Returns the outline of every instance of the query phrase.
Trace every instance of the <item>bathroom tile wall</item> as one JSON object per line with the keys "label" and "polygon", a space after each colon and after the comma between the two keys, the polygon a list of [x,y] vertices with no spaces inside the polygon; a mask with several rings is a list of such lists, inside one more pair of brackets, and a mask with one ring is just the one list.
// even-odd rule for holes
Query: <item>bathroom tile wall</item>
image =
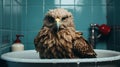
{"label": "bathroom tile wall", "polygon": [[[22,14],[21,21],[22,19],[21,23],[22,32],[21,34],[24,34],[24,38],[21,38],[23,43],[24,43],[25,47],[25,49],[34,49],[34,44],[33,42],[35,37],[42,26],[43,22],[43,19],[46,12],[51,9],[58,8],[64,8],[71,12],[72,12],[73,16],[74,16],[74,20],[76,28],[76,30],[83,32],[83,36],[87,39],[89,38],[89,28],[91,23],[96,23],[101,24],[105,23],[105,24],[107,23],[106,18],[106,0],[21,0],[23,1],[22,10]],[[98,43],[96,48],[105,49],[106,49],[106,44],[105,42],[101,42],[99,43]]]}
{"label": "bathroom tile wall", "polygon": [[[33,42],[35,37],[42,26],[43,23],[43,19],[46,12],[51,9],[58,8],[64,8],[71,12],[72,12],[73,16],[74,16],[74,20],[76,28],[76,30],[83,32],[83,36],[88,40],[89,36],[89,28],[91,23],[96,23],[100,24],[107,23],[106,18],[106,0],[0,0],[0,19],[0,46],[3,46],[4,40],[8,42],[4,42],[10,45],[10,44],[14,42],[12,41],[15,40],[15,34],[23,34],[24,36],[25,37],[21,38],[22,42],[25,46],[26,51],[27,50],[30,49],[34,49],[34,44]],[[102,42],[98,43],[96,48],[105,49],[106,49],[106,42]]]}
{"label": "bathroom tile wall", "polygon": [[13,39],[15,39],[15,34],[19,34],[21,30],[21,18],[20,20],[21,14],[20,15],[21,9],[20,5],[15,1],[17,0],[0,0],[0,54],[10,51],[10,47],[13,42]]}
{"label": "bathroom tile wall", "polygon": [[107,49],[113,50],[120,51],[120,0],[107,0],[107,19],[108,25],[110,25],[112,29],[111,32],[110,36],[107,43]]}

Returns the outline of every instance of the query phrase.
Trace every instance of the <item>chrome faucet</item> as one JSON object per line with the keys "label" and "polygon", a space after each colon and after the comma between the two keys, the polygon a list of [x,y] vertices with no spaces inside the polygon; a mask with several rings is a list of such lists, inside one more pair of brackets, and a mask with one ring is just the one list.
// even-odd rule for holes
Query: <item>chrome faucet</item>
{"label": "chrome faucet", "polygon": [[97,24],[90,24],[90,36],[89,40],[91,45],[92,45],[93,48],[97,48],[96,47],[95,43],[96,45],[96,37],[97,39],[95,31],[97,29],[95,29]]}
{"label": "chrome faucet", "polygon": [[[110,33],[111,29],[108,25],[104,24],[100,25],[96,24],[90,24],[90,35],[89,39],[90,43],[94,49],[95,47],[96,49],[96,43],[97,39],[99,39],[102,35],[106,36]],[[99,31],[99,34],[96,32]]]}

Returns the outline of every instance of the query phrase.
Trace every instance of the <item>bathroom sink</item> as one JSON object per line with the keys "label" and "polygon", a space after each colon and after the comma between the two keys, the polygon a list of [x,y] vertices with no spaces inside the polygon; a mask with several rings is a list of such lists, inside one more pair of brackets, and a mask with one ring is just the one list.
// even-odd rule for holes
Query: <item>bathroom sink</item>
{"label": "bathroom sink", "polygon": [[38,53],[34,50],[27,50],[23,51],[13,52],[6,53],[1,56],[1,58],[7,61],[22,62],[33,62],[36,63],[34,62],[39,63],[55,63],[68,62],[66,63],[73,62],[79,62],[77,61],[84,62],[97,62],[95,61],[99,62],[106,61],[119,60],[120,58],[120,52],[108,50],[105,50],[95,49],[95,51],[97,54],[97,58],[87,58],[73,59],[40,59],[39,57],[39,53]]}
{"label": "bathroom sink", "polygon": [[[97,63],[99,63],[99,67],[100,66],[101,67],[116,67],[116,62],[115,64],[111,64],[114,62],[120,60],[120,52],[109,50],[105,50],[95,49],[95,51],[97,54],[97,58],[87,58],[71,59],[40,59],[39,57],[39,53],[38,53],[34,50],[27,50],[23,51],[13,52],[6,53],[1,56],[1,60],[2,59],[6,61],[8,61],[8,66],[11,67],[18,67],[18,65],[21,67],[27,67],[25,66],[34,67],[39,65],[40,66],[42,62],[43,65],[47,65],[48,63],[50,64],[54,64],[54,63],[59,65],[60,64],[62,65],[63,63],[63,67],[64,67],[64,64],[68,65],[67,64],[71,67],[73,67],[69,64],[76,63],[78,65],[80,64],[81,66],[79,67],[93,67],[97,65],[98,65]],[[109,63],[109,64],[105,62],[111,62],[112,60],[112,63]],[[50,67],[48,66],[50,65],[46,66],[46,67]],[[103,63],[105,64],[100,64],[101,63]]]}

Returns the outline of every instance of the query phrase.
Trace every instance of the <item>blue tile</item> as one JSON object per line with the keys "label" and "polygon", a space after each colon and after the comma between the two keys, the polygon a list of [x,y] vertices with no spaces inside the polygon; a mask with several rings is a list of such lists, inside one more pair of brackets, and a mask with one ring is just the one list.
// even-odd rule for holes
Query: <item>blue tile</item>
{"label": "blue tile", "polygon": [[2,44],[6,44],[10,43],[11,37],[11,31],[2,31]]}
{"label": "blue tile", "polygon": [[2,14],[3,9],[1,5],[0,7],[0,15],[2,15]]}
{"label": "blue tile", "polygon": [[107,23],[107,18],[106,14],[107,16],[106,11],[106,6],[93,6],[92,9],[93,9],[92,14],[92,22],[100,24]]}
{"label": "blue tile", "polygon": [[10,20],[11,15],[10,11],[11,13],[10,8],[10,6],[6,6],[6,8],[5,6],[3,12],[4,10],[3,15],[2,21],[3,20],[2,24],[2,28],[5,29],[10,29],[10,24],[11,18]]}
{"label": "blue tile", "polygon": [[96,45],[96,49],[107,49],[107,48],[105,41],[104,43],[97,43]]}
{"label": "blue tile", "polygon": [[30,0],[19,0],[20,2],[21,7],[22,6],[26,6],[27,5],[28,7],[28,1]]}
{"label": "blue tile", "polygon": [[27,31],[37,31],[41,29],[43,25],[44,24],[40,24],[40,22],[36,25],[26,25],[27,27]]}
{"label": "blue tile", "polygon": [[21,9],[23,9],[19,6],[13,6],[12,10],[11,8],[12,12],[11,14],[12,14],[10,18],[11,19],[10,23],[11,21],[11,29],[14,30],[22,30],[20,29],[21,27],[21,17],[22,19],[21,12],[22,12]]}
{"label": "blue tile", "polygon": [[[43,7],[40,6],[28,6],[28,9],[27,9],[27,17],[28,17],[28,19],[31,19],[32,20],[32,17],[34,19],[36,18],[37,19],[39,18],[39,19],[43,19]],[[29,18],[30,16],[31,18]],[[35,16],[33,17],[33,16]],[[34,18],[35,17],[35,18]]]}
{"label": "blue tile", "polygon": [[25,45],[25,50],[30,50],[31,48],[31,50],[35,49],[35,47],[33,43],[25,43],[28,45]]}
{"label": "blue tile", "polygon": [[115,13],[114,15],[115,11],[114,13],[115,9],[113,6],[108,6],[107,9],[107,21],[109,25],[114,25],[115,21],[114,23],[114,17]]}
{"label": "blue tile", "polygon": [[60,5],[61,3],[61,1],[59,0],[54,0],[54,4],[56,5]]}
{"label": "blue tile", "polygon": [[26,30],[26,26],[24,25],[28,25],[27,22],[28,22],[27,17],[28,13],[26,12],[28,11],[26,7],[24,6],[22,6],[21,17],[22,15],[21,20],[21,30],[24,31]]}
{"label": "blue tile", "polygon": [[60,6],[60,7],[65,9],[72,13],[74,16],[74,6]]}
{"label": "blue tile", "polygon": [[26,33],[30,34],[28,35],[27,36],[28,40],[27,38],[28,41],[26,42],[33,43],[34,43],[34,40],[37,35],[39,31],[31,31]]}
{"label": "blue tile", "polygon": [[[27,0],[27,5],[30,6],[43,6],[43,0]],[[24,3],[24,2],[23,1],[23,3]]]}
{"label": "blue tile", "polygon": [[[39,31],[29,31],[29,32],[27,31],[27,32],[23,32],[22,34],[25,36],[23,38],[21,38],[22,42],[26,47],[27,48],[27,46],[29,46],[29,44],[31,44],[34,45],[34,38],[36,37]],[[28,44],[28,43],[30,43]]]}
{"label": "blue tile", "polygon": [[[11,2],[13,6],[18,6],[18,5],[22,5],[22,2],[23,0],[11,0]],[[25,0],[24,0],[25,1]]]}
{"label": "blue tile", "polygon": [[11,22],[12,20],[11,25],[12,30],[17,30],[18,25],[17,27],[18,17],[18,15],[16,10],[17,6],[13,6],[12,11],[12,13]]}
{"label": "blue tile", "polygon": [[92,0],[92,5],[95,6],[99,6],[106,5],[106,0]]}
{"label": "blue tile", "polygon": [[3,5],[8,6],[12,5],[11,4],[11,0],[3,0]]}
{"label": "blue tile", "polygon": [[120,19],[120,6],[116,6],[118,7],[115,7],[115,16],[114,14],[115,25],[120,25],[120,21],[119,23]]}
{"label": "blue tile", "polygon": [[2,7],[0,5],[0,30],[2,27]]}
{"label": "blue tile", "polygon": [[115,5],[115,1],[113,0],[106,0],[107,7],[108,6],[114,6]]}
{"label": "blue tile", "polygon": [[0,30],[0,47],[2,44],[2,30]]}
{"label": "blue tile", "polygon": [[116,7],[120,6],[120,0],[116,0],[113,2],[115,7]]}
{"label": "blue tile", "polygon": [[76,28],[78,30],[83,30],[88,31],[89,26],[91,22],[91,18],[92,20],[91,15],[91,7],[89,6],[76,6],[75,9],[75,15],[74,19]]}
{"label": "blue tile", "polygon": [[50,6],[49,5],[53,6],[56,5],[60,5],[60,0],[44,0],[45,5],[48,6],[46,5]]}
{"label": "blue tile", "polygon": [[11,44],[7,44],[7,46],[1,48],[1,54],[5,54],[4,53],[10,52],[10,49],[9,45]]}
{"label": "blue tile", "polygon": [[2,6],[3,1],[1,0],[0,1],[0,6]]}
{"label": "blue tile", "polygon": [[[2,50],[0,50],[0,57],[2,54]],[[2,63],[1,65],[3,65]],[[1,60],[0,59],[0,61],[1,61]]]}
{"label": "blue tile", "polygon": [[54,5],[50,6],[45,5],[44,13],[43,16],[45,16],[45,15],[49,10],[57,8],[60,8],[60,6],[52,6]]}
{"label": "blue tile", "polygon": [[[24,25],[22,26],[28,26],[26,27],[28,31],[38,30],[42,27],[43,23],[43,17],[44,19],[43,15],[43,11],[42,7],[38,6],[29,6],[28,8],[27,17],[26,18],[27,22],[24,23],[23,21],[23,23]],[[31,11],[31,9],[32,9],[32,10]]]}
{"label": "blue tile", "polygon": [[75,5],[79,5],[90,6],[92,4],[92,0],[75,0]]}
{"label": "blue tile", "polygon": [[61,5],[74,5],[74,0],[61,0]]}

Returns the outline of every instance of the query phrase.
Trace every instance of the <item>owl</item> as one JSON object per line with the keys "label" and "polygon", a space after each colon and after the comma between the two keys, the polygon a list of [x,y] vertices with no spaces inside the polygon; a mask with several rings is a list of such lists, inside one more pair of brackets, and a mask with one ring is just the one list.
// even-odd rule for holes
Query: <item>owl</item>
{"label": "owl", "polygon": [[46,14],[43,21],[43,25],[39,32],[38,31],[38,35],[35,37],[34,42],[36,51],[40,53],[39,54],[40,58],[45,59],[52,59],[69,58],[95,58],[96,56],[96,54],[93,49],[87,41],[83,38],[82,33],[75,30],[75,26],[74,25],[72,13],[62,8],[57,8],[55,9],[49,10]]}

